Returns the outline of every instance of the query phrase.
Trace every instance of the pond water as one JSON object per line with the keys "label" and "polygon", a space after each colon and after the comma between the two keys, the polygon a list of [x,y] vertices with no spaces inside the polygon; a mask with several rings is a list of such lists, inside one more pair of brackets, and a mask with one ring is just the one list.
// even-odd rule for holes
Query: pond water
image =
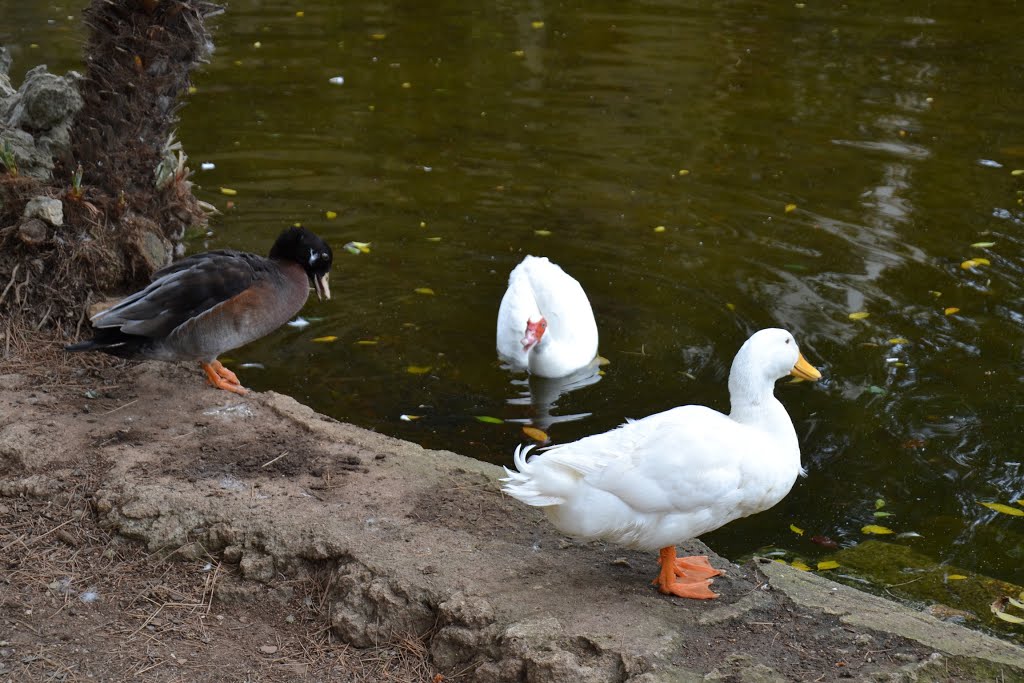
{"label": "pond water", "polygon": [[[336,251],[331,302],[307,304],[308,327],[282,330],[231,355],[247,386],[285,392],[331,416],[422,444],[505,465],[525,437],[520,426],[544,413],[578,417],[547,426],[553,442],[566,442],[672,406],[696,402],[727,410],[726,378],[733,354],[750,332],[765,326],[787,327],[825,378],[816,385],[781,383],[776,390],[795,422],[808,474],[774,510],[735,523],[703,539],[731,559],[771,546],[811,562],[829,552],[808,540],[820,534],[848,546],[867,538],[861,527],[879,523],[897,532],[887,538],[944,564],[1019,583],[1024,579],[1024,519],[987,509],[979,500],[1024,508],[1024,454],[1021,439],[1024,239],[1022,202],[1024,158],[1024,69],[1016,3],[900,3],[608,2],[233,2],[216,24],[214,58],[195,77],[196,90],[183,110],[180,134],[196,171],[198,194],[224,211],[193,249],[233,247],[265,252],[280,228],[298,221],[329,239]],[[548,255],[581,282],[593,303],[607,365],[601,381],[560,396],[548,409],[520,399],[525,385],[500,367],[494,349],[494,324],[508,273],[525,254]],[[16,46],[16,74],[38,61],[73,69],[78,59],[72,8],[0,2],[11,25],[0,36]],[[350,255],[341,246],[353,240],[371,243],[369,253]]]}

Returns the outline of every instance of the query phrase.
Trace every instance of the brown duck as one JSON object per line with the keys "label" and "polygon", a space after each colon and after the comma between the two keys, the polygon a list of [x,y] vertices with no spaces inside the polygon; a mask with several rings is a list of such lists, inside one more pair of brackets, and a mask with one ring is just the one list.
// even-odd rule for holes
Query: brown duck
{"label": "brown duck", "polygon": [[306,303],[311,281],[320,299],[330,299],[328,277],[333,258],[331,248],[318,236],[306,229],[291,227],[280,234],[267,257],[233,250],[216,250],[187,257],[155,273],[151,284],[91,318],[96,333],[94,339],[65,347],[69,351],[95,350],[124,358],[172,361],[199,361],[213,387],[244,395],[246,391],[235,375],[216,359],[220,354],[265,336],[292,318]]}

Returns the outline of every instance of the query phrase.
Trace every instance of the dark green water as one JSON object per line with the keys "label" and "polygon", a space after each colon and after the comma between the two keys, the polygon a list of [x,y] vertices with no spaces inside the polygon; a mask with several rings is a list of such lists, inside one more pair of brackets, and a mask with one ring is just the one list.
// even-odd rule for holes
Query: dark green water
{"label": "dark green water", "polygon": [[[990,511],[976,502],[1024,499],[1022,304],[1024,176],[1011,173],[1024,167],[1024,56],[1018,3],[727,3],[494,2],[276,3],[236,0],[216,23],[217,50],[183,112],[180,136],[195,168],[212,161],[216,169],[195,172],[200,195],[225,211],[194,249],[231,246],[264,252],[282,226],[299,221],[330,239],[337,252],[330,303],[308,305],[303,315],[318,319],[304,329],[287,328],[231,355],[236,362],[265,365],[239,371],[246,386],[283,391],[338,419],[499,464],[523,438],[519,423],[484,424],[471,416],[529,419],[531,407],[507,402],[523,389],[498,367],[493,327],[508,271],[527,253],[549,256],[581,281],[594,306],[608,372],[601,382],[560,398],[553,413],[591,416],[549,428],[554,442],[563,442],[687,402],[727,409],[726,378],[732,356],[749,333],[764,326],[788,327],[826,378],[816,386],[780,384],[777,392],[794,418],[809,474],[778,507],[704,538],[729,558],[774,545],[812,561],[826,552],[807,539],[820,533],[846,546],[863,540],[862,526],[875,523],[919,536],[887,537],[945,564],[1024,583],[1024,519]],[[5,41],[16,44],[16,76],[36,60],[73,68],[78,47],[63,17],[78,10],[22,9],[4,1]],[[352,239],[372,243],[370,254],[350,255],[340,248]],[[966,271],[960,263],[976,256],[991,263]],[[890,517],[873,516],[879,497]],[[408,374],[409,366],[431,366],[426,374]]]}

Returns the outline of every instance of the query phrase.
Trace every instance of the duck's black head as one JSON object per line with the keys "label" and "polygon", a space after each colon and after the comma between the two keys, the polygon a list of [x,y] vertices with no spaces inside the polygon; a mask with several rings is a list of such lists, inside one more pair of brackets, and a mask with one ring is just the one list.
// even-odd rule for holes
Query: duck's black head
{"label": "duck's black head", "polygon": [[271,249],[269,257],[275,260],[296,262],[303,267],[313,284],[320,299],[330,299],[330,292],[328,284],[328,278],[333,259],[333,254],[330,246],[314,233],[302,227],[290,227],[281,233]]}

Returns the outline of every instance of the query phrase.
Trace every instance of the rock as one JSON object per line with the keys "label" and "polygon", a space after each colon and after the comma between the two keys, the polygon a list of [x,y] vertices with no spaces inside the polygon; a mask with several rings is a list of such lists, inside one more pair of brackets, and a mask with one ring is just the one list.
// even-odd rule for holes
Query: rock
{"label": "rock", "polygon": [[274,559],[267,555],[249,551],[242,558],[239,565],[242,573],[245,578],[263,583],[270,583],[275,577]]}
{"label": "rock", "polygon": [[158,270],[169,264],[171,260],[171,247],[170,243],[152,232],[147,231],[142,233],[140,238],[141,252],[148,265],[154,271]]}
{"label": "rock", "polygon": [[242,548],[236,545],[230,545],[225,547],[222,554],[222,558],[225,563],[232,564],[238,564],[242,558]]}
{"label": "rock", "polygon": [[55,157],[64,158],[70,151],[70,125],[84,104],[77,88],[82,76],[72,71],[63,77],[48,73],[44,65],[38,66],[28,72],[20,88],[15,92],[6,73],[10,63],[9,55],[4,51],[0,56],[0,144],[11,148],[20,174],[44,181],[50,181]]}
{"label": "rock", "polygon": [[48,232],[45,223],[37,218],[33,218],[26,221],[19,226],[17,234],[18,238],[25,244],[31,246],[37,246],[46,242],[48,238]]}
{"label": "rock", "polygon": [[[11,85],[8,73],[11,65],[11,57],[9,51],[4,47],[0,45],[0,100],[9,98],[16,94],[16,92]],[[0,112],[5,108],[0,104]]]}
{"label": "rock", "polygon": [[78,74],[64,78],[48,72],[44,64],[30,69],[18,91],[19,101],[15,102],[8,115],[8,121],[11,126],[31,131],[48,130],[54,127],[66,119],[72,118],[82,106],[83,102],[74,83]]}
{"label": "rock", "polygon": [[32,199],[27,203],[23,212],[23,217],[28,218],[39,218],[53,226],[58,227],[63,225],[63,206],[62,201],[44,196],[39,196]]}

